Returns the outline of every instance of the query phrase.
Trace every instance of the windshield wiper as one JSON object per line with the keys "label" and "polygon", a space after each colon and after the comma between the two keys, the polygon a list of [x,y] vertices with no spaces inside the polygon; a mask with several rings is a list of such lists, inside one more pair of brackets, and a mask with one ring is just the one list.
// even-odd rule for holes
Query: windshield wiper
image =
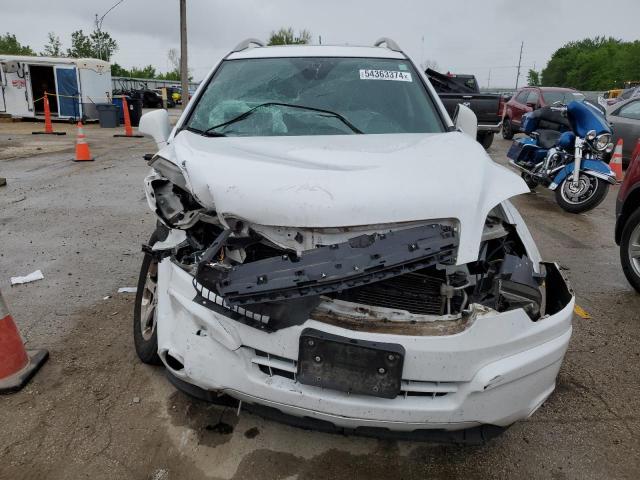
{"label": "windshield wiper", "polygon": [[223,133],[205,131],[191,127],[185,127],[184,129],[191,132],[211,137],[226,137],[227,135]]}
{"label": "windshield wiper", "polygon": [[[256,106],[237,116],[225,122],[213,126],[204,131],[202,134],[212,136],[212,131],[218,128],[230,125],[243,120],[252,114],[258,109],[270,106],[281,106],[300,109],[322,113],[336,118],[344,124],[356,134],[362,134],[364,133],[339,113],[328,110],[318,108],[279,102],[267,102]],[[217,136],[224,136],[224,134],[214,135]]]}

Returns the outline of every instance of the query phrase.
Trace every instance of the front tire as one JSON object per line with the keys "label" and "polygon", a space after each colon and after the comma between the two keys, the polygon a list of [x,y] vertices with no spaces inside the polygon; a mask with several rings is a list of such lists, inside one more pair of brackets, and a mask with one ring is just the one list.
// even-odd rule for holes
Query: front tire
{"label": "front tire", "polygon": [[482,145],[485,150],[488,150],[491,146],[493,142],[494,138],[494,133],[492,132],[482,132],[477,134],[477,141]]}
{"label": "front tire", "polygon": [[539,184],[532,176],[527,173],[523,172],[522,171],[521,176],[521,177],[525,182],[532,192],[536,189]]}
{"label": "front tire", "polygon": [[640,293],[640,208],[638,208],[627,220],[623,229],[620,245],[620,257],[623,271],[627,279],[634,289]]}
{"label": "front tire", "polygon": [[512,140],[514,136],[513,127],[511,122],[509,118],[505,118],[503,122],[502,129],[502,137],[506,140]]}
{"label": "front tire", "polygon": [[606,197],[609,187],[609,183],[601,179],[580,172],[579,183],[577,188],[572,185],[572,179],[573,175],[566,177],[564,181],[556,188],[555,193],[556,200],[560,207],[567,212],[576,214],[585,212],[596,208]]}
{"label": "front tire", "polygon": [[[133,318],[133,333],[135,349],[140,360],[144,363],[154,365],[162,365],[161,360],[157,352],[158,348],[157,335],[157,296],[158,262],[153,256],[145,252],[138,281]],[[154,232],[149,241],[150,247],[159,240],[158,233]]]}

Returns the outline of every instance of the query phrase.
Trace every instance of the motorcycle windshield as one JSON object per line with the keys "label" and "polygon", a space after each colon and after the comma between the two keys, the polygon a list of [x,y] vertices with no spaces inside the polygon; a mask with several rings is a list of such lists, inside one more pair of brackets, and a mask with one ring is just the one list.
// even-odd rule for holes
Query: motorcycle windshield
{"label": "motorcycle windshield", "polygon": [[573,130],[576,135],[584,138],[590,130],[595,130],[597,135],[605,133],[611,133],[610,127],[601,111],[596,106],[584,101],[572,101],[567,106],[567,116]]}

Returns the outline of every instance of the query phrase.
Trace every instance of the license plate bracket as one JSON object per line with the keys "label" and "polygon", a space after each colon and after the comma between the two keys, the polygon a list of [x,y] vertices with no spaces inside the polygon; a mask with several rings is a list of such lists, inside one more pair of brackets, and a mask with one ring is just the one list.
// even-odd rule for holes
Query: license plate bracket
{"label": "license plate bracket", "polygon": [[300,383],[345,392],[394,399],[399,393],[400,389],[405,351],[403,345],[352,339],[307,328],[302,333],[300,337],[297,378]]}

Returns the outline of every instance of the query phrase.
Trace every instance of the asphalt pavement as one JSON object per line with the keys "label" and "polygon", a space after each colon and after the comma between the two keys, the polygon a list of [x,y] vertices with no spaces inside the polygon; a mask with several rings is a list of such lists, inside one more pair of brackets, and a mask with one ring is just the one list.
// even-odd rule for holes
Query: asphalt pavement
{"label": "asphalt pavement", "polygon": [[[0,398],[0,479],[255,479],[374,479],[475,478],[632,479],[640,477],[640,298],[624,280],[613,235],[616,186],[602,205],[588,214],[572,215],[563,212],[545,189],[514,199],[545,258],[562,264],[577,294],[577,302],[591,318],[575,317],[573,337],[553,395],[532,418],[516,424],[499,437],[479,448],[340,436],[291,428],[248,413],[202,403],[177,392],[166,380],[162,369],[140,364],[131,344],[133,294],[116,293],[118,288],[135,286],[141,259],[140,246],[152,232],[156,221],[143,196],[142,181],[148,169],[141,155],[155,151],[150,139],[113,138],[113,131],[89,124],[86,132],[95,162],[73,163],[74,126],[56,123],[53,127],[69,132],[66,137],[31,136],[40,124],[0,121],[0,177],[7,177],[7,185],[0,188],[0,287],[29,348],[48,348],[52,357],[24,391]],[[45,279],[10,288],[9,278],[41,269]],[[503,164],[508,143],[497,139],[489,154]]]}

